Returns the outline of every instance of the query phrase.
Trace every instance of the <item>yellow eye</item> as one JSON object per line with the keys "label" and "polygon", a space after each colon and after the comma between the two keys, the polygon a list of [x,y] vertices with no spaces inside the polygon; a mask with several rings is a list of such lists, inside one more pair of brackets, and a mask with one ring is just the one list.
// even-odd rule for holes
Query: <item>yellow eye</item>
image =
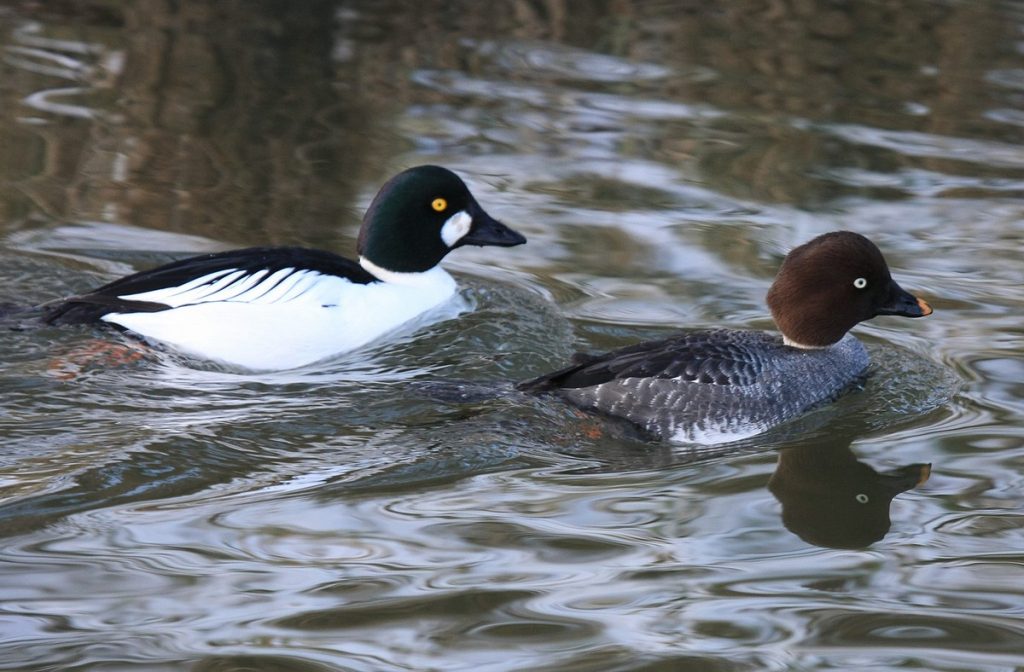
{"label": "yellow eye", "polygon": [[437,198],[432,201],[431,206],[435,211],[440,212],[444,211],[448,205],[446,199],[442,198]]}

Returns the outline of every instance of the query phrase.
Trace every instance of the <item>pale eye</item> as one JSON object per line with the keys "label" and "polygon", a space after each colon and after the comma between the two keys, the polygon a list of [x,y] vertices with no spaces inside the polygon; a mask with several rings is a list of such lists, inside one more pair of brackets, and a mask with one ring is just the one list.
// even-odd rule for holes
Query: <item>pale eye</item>
{"label": "pale eye", "polygon": [[855,288],[859,289],[863,289],[867,286],[867,282],[866,278],[859,277],[854,280],[853,284]]}
{"label": "pale eye", "polygon": [[868,495],[860,493],[855,496],[856,502],[863,504],[868,503],[869,499]]}

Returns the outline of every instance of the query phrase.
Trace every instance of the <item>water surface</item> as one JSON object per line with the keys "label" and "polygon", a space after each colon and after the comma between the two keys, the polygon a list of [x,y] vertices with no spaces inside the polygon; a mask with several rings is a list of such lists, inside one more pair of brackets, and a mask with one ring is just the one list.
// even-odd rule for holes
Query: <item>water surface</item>
{"label": "water surface", "polygon": [[[1024,382],[1024,264],[1024,6],[1008,2],[731,3],[713,12],[702,3],[358,2],[211,2],[1,3],[0,16],[0,302],[41,303],[183,255],[253,245],[298,244],[353,254],[361,213],[386,177],[412,164],[441,163],[464,175],[483,207],[530,238],[526,247],[459,249],[446,264],[463,286],[461,314],[410,326],[374,347],[301,370],[244,376],[159,352],[120,365],[98,366],[83,358],[100,341],[130,344],[125,336],[91,328],[4,330],[0,349],[0,670],[143,670],[565,670],[1015,670],[1024,667]],[[936,308],[927,320],[879,319],[857,328],[875,363],[864,390],[761,437],[716,451],[656,443],[553,402],[507,393],[507,384],[559,366],[575,351],[598,351],[692,327],[771,328],[763,297],[787,249],[840,227],[865,233],[882,247],[899,282]],[[436,393],[434,382],[455,380],[499,392],[457,401]]]}

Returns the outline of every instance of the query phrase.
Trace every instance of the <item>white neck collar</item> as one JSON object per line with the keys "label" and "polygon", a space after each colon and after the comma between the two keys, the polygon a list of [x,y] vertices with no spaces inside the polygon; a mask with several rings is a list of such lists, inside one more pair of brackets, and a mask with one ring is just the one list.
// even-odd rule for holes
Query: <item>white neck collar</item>
{"label": "white neck collar", "polygon": [[450,278],[450,276],[439,264],[424,272],[398,272],[385,269],[372,262],[363,256],[359,256],[359,263],[362,268],[380,280],[384,282],[402,285],[420,285],[433,284],[442,278]]}
{"label": "white neck collar", "polygon": [[784,344],[791,347],[807,350],[817,350],[829,348],[832,344],[819,346],[802,344],[792,340],[784,334],[782,336]]}

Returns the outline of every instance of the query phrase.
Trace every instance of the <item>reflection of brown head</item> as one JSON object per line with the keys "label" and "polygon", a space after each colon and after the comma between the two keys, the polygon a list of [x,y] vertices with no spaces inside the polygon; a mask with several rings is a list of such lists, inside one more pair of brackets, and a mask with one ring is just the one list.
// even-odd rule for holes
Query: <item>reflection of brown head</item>
{"label": "reflection of brown head", "polygon": [[847,445],[838,448],[820,445],[782,449],[775,472],[769,482],[769,489],[782,505],[782,519],[786,528],[810,544],[826,547],[852,549],[864,548],[883,538],[890,528],[889,506],[894,496],[926,481],[930,474],[930,465],[917,463],[882,473],[858,461]]}

